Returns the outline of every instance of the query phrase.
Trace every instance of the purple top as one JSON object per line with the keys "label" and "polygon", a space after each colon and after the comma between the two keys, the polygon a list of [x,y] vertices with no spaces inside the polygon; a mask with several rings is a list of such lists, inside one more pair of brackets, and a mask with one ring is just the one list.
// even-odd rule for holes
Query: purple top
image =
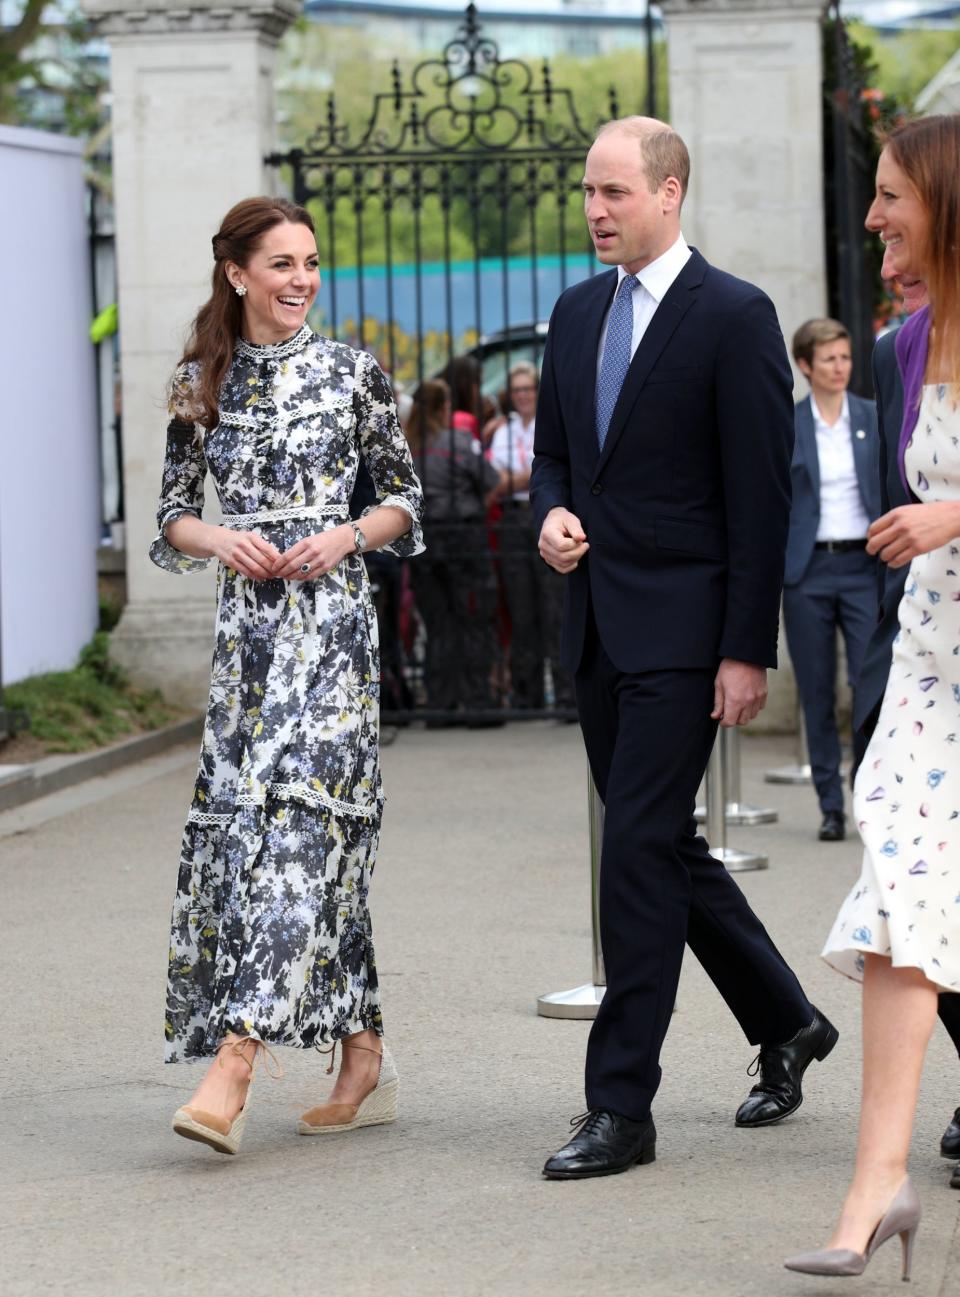
{"label": "purple top", "polygon": [[906,491],[916,500],[907,480],[904,457],[918,419],[925,373],[930,329],[930,307],[925,306],[911,316],[897,332],[895,339],[895,351],[902,379],[904,395],[903,408],[903,421],[900,434],[898,456],[900,476]]}

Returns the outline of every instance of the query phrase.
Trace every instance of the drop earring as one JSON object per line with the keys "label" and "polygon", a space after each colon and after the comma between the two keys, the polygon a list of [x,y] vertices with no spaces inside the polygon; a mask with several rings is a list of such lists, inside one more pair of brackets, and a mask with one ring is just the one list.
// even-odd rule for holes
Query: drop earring
{"label": "drop earring", "polygon": [[235,286],[235,290],[238,296],[241,297],[245,296],[247,292],[247,287],[241,283]]}

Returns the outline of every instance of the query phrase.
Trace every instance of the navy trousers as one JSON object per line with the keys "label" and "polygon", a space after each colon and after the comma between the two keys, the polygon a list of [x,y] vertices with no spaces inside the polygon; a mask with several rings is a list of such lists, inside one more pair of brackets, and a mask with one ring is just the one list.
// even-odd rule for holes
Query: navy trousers
{"label": "navy trousers", "polygon": [[864,551],[837,553],[815,550],[802,581],[784,589],[783,602],[785,630],[806,724],[809,758],[821,810],[843,812],[844,802],[840,772],[841,748],[836,716],[836,636],[839,628],[845,640],[849,682],[854,689],[866,647],[877,621],[877,579],[876,560]]}
{"label": "navy trousers", "polygon": [[660,1079],[659,1057],[675,999],[685,943],[689,945],[753,1044],[783,1042],[811,1021],[814,1011],[798,982],[726,869],[712,857],[694,822],[695,797],[715,738],[716,724],[711,718],[715,670],[669,670],[639,673],[620,673],[607,658],[590,614],[583,660],[575,678],[578,711],[592,774],[606,810],[600,876],[600,928],[608,986],[589,1037],[586,1064],[586,1101],[589,1108],[607,1108],[641,1121],[647,1117]]}

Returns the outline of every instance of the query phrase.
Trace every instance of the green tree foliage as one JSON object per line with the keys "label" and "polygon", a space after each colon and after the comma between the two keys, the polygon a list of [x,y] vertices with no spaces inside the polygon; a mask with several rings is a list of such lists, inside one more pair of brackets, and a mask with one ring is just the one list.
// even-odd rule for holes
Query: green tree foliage
{"label": "green tree foliage", "polygon": [[[578,194],[582,164],[578,148],[576,160],[480,162],[478,153],[466,154],[462,162],[432,165],[416,175],[401,163],[317,168],[309,176],[309,185],[323,192],[311,200],[322,258],[342,266],[420,261],[458,261],[528,255],[534,248],[539,256],[586,248]],[[289,33],[281,49],[279,101],[286,147],[323,147],[330,138],[331,102],[340,139],[355,146],[367,133],[377,94],[381,95],[375,129],[404,148],[415,148],[410,101],[404,100],[398,120],[392,98],[392,58],[378,57],[375,44],[364,31],[301,22]],[[545,115],[558,126],[572,126],[571,110],[588,134],[611,113],[610,89],[615,89],[618,113],[644,111],[646,103],[646,57],[635,48],[585,60],[564,55],[551,64],[552,104],[548,111],[543,93],[535,99],[537,116]],[[420,75],[424,93],[415,106],[420,123],[429,115],[433,136],[450,140],[458,125],[441,110],[446,98],[435,77]],[[522,117],[527,110],[520,72],[502,91],[502,102]],[[407,90],[419,58],[397,59],[402,86]],[[491,139],[503,139],[511,120],[506,114],[490,118]],[[477,108],[495,107],[495,94],[481,80]],[[545,86],[542,60],[529,60],[535,90]],[[666,87],[665,50],[657,46],[658,86]],[[460,88],[452,101],[469,106]],[[664,112],[665,93],[657,106]]]}
{"label": "green tree foliage", "polygon": [[80,12],[69,4],[53,4],[48,0],[10,0],[0,4],[0,123],[63,130],[74,136],[91,135],[102,123],[101,95],[105,85],[101,68],[88,57],[89,24]]}
{"label": "green tree foliage", "polygon": [[908,111],[912,111],[917,96],[960,47],[960,21],[951,29],[913,29],[890,34],[852,21],[848,26],[850,35],[859,45],[867,47],[873,67],[874,85]]}

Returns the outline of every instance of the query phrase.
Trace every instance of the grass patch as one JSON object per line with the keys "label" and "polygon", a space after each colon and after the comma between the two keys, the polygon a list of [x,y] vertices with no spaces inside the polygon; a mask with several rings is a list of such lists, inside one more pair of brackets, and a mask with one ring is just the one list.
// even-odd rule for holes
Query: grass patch
{"label": "grass patch", "polygon": [[9,686],[4,691],[4,703],[8,710],[25,713],[29,720],[27,734],[42,744],[47,753],[76,753],[103,746],[127,736],[156,729],[179,718],[183,713],[163,700],[158,691],[139,690],[128,684],[122,671],[109,659],[109,640],[105,631],[98,631],[81,652],[77,667],[70,671],[38,675]]}

